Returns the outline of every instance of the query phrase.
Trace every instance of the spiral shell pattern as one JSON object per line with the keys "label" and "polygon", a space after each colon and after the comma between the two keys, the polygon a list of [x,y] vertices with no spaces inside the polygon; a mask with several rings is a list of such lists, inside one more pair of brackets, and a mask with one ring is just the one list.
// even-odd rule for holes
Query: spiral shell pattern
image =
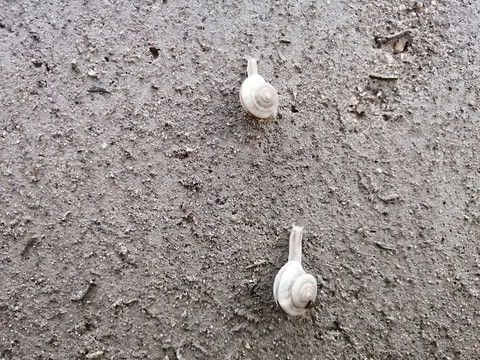
{"label": "spiral shell pattern", "polygon": [[303,274],[298,278],[293,285],[292,290],[292,304],[295,308],[300,309],[306,309],[312,304],[316,297],[317,289],[317,284],[315,278],[310,274]]}
{"label": "spiral shell pattern", "polygon": [[309,307],[315,300],[317,292],[317,283],[315,277],[306,273],[302,267],[300,262],[296,261],[289,261],[282,267],[275,278],[274,287],[274,297],[277,305],[289,315],[300,315],[306,312]]}
{"label": "spiral shell pattern", "polygon": [[268,119],[276,114],[278,107],[278,95],[276,89],[265,81],[262,76],[255,74],[256,75],[249,76],[243,83],[240,90],[240,98],[243,108],[250,114],[255,117],[262,119]]}

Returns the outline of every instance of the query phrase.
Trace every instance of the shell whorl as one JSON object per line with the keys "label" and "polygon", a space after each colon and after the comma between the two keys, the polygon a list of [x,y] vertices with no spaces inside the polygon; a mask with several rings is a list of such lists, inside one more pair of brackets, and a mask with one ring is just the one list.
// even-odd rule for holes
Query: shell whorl
{"label": "shell whorl", "polygon": [[304,271],[301,265],[298,261],[291,261],[286,263],[276,276],[274,286],[274,297],[276,302],[280,308],[290,315],[301,315],[307,311],[311,304],[315,301],[317,290],[317,283],[314,277]]}
{"label": "shell whorl", "polygon": [[255,93],[255,103],[263,109],[275,112],[278,105],[278,94],[273,86],[265,82],[261,85],[256,88]]}
{"label": "shell whorl", "polygon": [[305,273],[298,278],[294,283],[292,287],[292,304],[295,308],[300,309],[306,310],[316,298],[317,284],[315,278],[310,274]]}
{"label": "shell whorl", "polygon": [[248,59],[248,77],[242,84],[240,91],[240,100],[244,109],[253,116],[262,119],[266,119],[276,115],[278,105],[278,94],[274,87],[265,81],[263,77],[258,74],[257,69],[257,64],[255,59]]}

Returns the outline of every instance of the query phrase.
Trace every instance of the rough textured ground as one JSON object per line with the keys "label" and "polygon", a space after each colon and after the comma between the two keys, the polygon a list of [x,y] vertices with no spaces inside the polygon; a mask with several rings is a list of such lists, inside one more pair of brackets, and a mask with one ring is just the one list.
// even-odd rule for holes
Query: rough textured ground
{"label": "rough textured ground", "polygon": [[[26,1],[3,0],[0,9],[0,359],[201,359],[480,359],[480,218],[479,37],[480,2],[475,0],[401,1],[244,1]],[[304,267],[319,278],[319,293],[315,308],[300,318],[288,318],[275,307],[272,297],[273,277],[286,260],[290,224],[305,226]],[[246,55],[259,58],[259,72],[279,90],[281,106],[276,120],[260,122],[243,115],[237,93],[246,71]],[[372,79],[372,74],[398,77],[392,80]],[[411,30],[398,39],[385,38],[403,30]],[[109,93],[87,92],[94,86],[105,88]],[[399,41],[407,42],[404,51],[394,53]]]}

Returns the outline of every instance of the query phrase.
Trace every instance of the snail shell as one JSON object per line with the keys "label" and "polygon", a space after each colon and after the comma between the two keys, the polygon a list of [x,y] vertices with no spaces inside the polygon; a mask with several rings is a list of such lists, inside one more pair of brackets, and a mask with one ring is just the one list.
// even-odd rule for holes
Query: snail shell
{"label": "snail shell", "polygon": [[240,100],[243,107],[248,113],[255,117],[262,119],[267,119],[276,115],[278,105],[278,94],[274,87],[265,81],[263,77],[258,74],[257,63],[257,59],[249,58],[247,68],[248,76],[242,84],[240,91]]}
{"label": "snail shell", "polygon": [[273,292],[276,303],[281,308],[289,315],[300,315],[306,312],[311,306],[315,300],[317,292],[317,284],[316,279],[312,275],[305,272],[301,264],[302,231],[301,227],[294,226],[290,235],[289,252],[289,258],[287,263],[280,269],[275,278]]}

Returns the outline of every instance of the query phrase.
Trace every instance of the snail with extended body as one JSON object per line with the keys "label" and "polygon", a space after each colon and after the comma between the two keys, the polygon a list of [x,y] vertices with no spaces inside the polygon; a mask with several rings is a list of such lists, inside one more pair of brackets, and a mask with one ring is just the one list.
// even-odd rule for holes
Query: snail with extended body
{"label": "snail with extended body", "polygon": [[256,59],[252,58],[248,59],[247,70],[248,76],[242,84],[240,91],[240,100],[243,107],[248,113],[255,117],[262,119],[267,119],[275,116],[278,108],[278,94],[274,87],[265,81],[263,77],[258,74],[257,63]]}
{"label": "snail with extended body", "polygon": [[305,272],[301,264],[302,240],[302,234],[303,228],[297,226],[293,226],[290,237],[288,262],[280,269],[275,278],[273,292],[276,303],[281,308],[289,315],[301,315],[312,305],[316,297],[317,289],[317,284],[316,279],[312,275]]}

